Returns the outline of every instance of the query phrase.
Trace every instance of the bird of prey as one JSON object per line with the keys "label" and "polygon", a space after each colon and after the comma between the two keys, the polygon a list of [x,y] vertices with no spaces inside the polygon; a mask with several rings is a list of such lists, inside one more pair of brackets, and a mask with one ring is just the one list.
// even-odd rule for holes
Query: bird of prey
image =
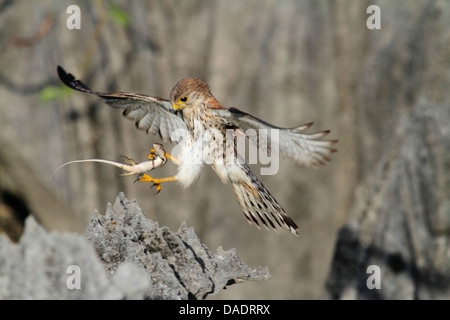
{"label": "bird of prey", "polygon": [[[225,108],[213,96],[206,82],[199,78],[191,77],[180,80],[171,91],[169,100],[136,93],[115,92],[111,93],[93,91],[58,65],[57,70],[60,79],[68,88],[102,97],[110,107],[123,109],[123,116],[134,121],[137,128],[145,131],[150,134],[159,134],[163,140],[175,142],[174,131],[183,131],[185,142],[179,157],[181,162],[175,176],[161,179],[153,178],[145,174],[139,180],[152,182],[160,189],[160,184],[169,181],[177,181],[184,187],[190,186],[199,175],[205,162],[202,157],[192,162],[192,155],[199,147],[211,160],[209,164],[223,183],[230,183],[246,218],[250,224],[254,223],[259,228],[261,222],[267,229],[280,227],[298,236],[296,223],[287,215],[282,207],[258,178],[232,144],[226,144],[237,136],[245,136],[267,151],[271,151],[271,143],[277,143],[280,156],[288,158],[299,164],[315,167],[322,166],[332,159],[328,156],[337,151],[333,146],[338,141],[321,139],[331,131],[323,131],[315,133],[305,133],[312,123],[293,128],[280,128],[235,108]],[[258,133],[265,129],[277,131],[276,140],[269,137],[262,143]],[[212,129],[221,134],[206,141],[201,140],[205,132]],[[228,156],[234,157],[235,161],[223,161]],[[252,131],[252,135],[246,133]]]}

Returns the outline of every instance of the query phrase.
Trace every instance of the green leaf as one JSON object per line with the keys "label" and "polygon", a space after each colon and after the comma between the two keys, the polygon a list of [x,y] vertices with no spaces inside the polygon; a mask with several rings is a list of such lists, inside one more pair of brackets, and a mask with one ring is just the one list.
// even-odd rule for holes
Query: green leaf
{"label": "green leaf", "polygon": [[67,96],[71,93],[70,89],[62,85],[60,86],[55,86],[51,85],[53,86],[48,86],[41,90],[39,94],[39,101],[43,103],[47,103],[58,99],[62,99],[63,97]]}
{"label": "green leaf", "polygon": [[129,14],[118,6],[114,4],[110,6],[109,11],[109,15],[113,21],[123,26],[128,26],[130,21],[130,17]]}

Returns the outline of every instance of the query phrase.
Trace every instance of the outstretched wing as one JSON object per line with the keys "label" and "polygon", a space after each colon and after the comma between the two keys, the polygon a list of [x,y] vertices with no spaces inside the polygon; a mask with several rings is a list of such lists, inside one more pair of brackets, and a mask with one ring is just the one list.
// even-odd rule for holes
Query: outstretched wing
{"label": "outstretched wing", "polygon": [[[280,128],[239,110],[235,108],[228,109],[209,109],[222,124],[240,130],[253,142],[266,151],[276,152],[277,148],[273,147],[275,143],[278,143],[279,154],[292,160],[299,164],[314,167],[324,166],[331,161],[330,154],[334,153],[338,150],[331,147],[339,141],[335,140],[322,140],[322,138],[329,134],[329,130],[313,133],[304,133],[304,131],[314,124],[310,123],[294,128]],[[277,135],[272,135],[269,129],[276,129]]]}
{"label": "outstretched wing", "polygon": [[82,92],[96,95],[104,99],[107,104],[114,108],[123,109],[123,116],[134,121],[137,128],[145,131],[149,134],[159,134],[164,141],[172,141],[171,136],[172,132],[178,129],[186,129],[186,126],[180,115],[175,113],[171,103],[167,100],[161,98],[148,96],[141,94],[120,92],[112,93],[97,92],[91,90],[79,80],[76,80],[72,74],[66,72],[62,67],[58,66],[57,70],[60,80],[67,86],[72,89]]}

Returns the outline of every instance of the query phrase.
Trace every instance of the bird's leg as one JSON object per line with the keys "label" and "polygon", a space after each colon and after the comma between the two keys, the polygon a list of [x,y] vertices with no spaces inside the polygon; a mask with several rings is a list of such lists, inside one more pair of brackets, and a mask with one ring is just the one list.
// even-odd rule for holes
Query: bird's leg
{"label": "bird's leg", "polygon": [[148,154],[148,159],[152,159],[156,156],[160,156],[162,158],[166,157],[165,158],[169,159],[177,165],[181,165],[181,161],[167,152],[163,149],[162,150],[163,154],[158,153],[154,150],[156,149],[151,149],[149,155]]}
{"label": "bird's leg", "polygon": [[180,165],[181,163],[182,162],[178,159],[174,157],[170,154],[167,152],[165,152],[165,157],[169,159],[177,165]]}
{"label": "bird's leg", "polygon": [[151,186],[156,186],[157,192],[158,193],[161,191],[162,187],[161,188],[161,183],[173,181],[174,181],[178,180],[176,178],[172,176],[172,177],[163,178],[159,179],[150,177],[148,174],[142,174],[144,175],[139,175],[136,181],[143,182],[153,182],[153,185]]}
{"label": "bird's leg", "polygon": [[[161,144],[155,143],[150,151],[149,157],[147,158],[151,160],[157,157],[161,159],[165,162],[169,159],[176,164],[179,165],[181,164],[181,161],[171,155],[167,152],[165,150]],[[153,182],[152,186],[156,186],[157,192],[158,194],[161,190],[161,183],[173,181],[178,180],[174,177],[170,177],[158,179],[150,177],[148,174],[142,174],[138,176],[136,181],[143,182]]]}

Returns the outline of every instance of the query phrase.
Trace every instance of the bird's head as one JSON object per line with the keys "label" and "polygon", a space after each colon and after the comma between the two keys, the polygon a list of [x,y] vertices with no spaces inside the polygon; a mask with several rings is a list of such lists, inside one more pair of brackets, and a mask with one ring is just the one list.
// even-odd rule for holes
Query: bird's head
{"label": "bird's head", "polygon": [[199,78],[192,77],[190,78],[186,78],[181,80],[175,85],[170,94],[170,101],[174,109],[178,110],[182,110],[182,109],[200,105],[206,99],[213,97],[206,82]]}

